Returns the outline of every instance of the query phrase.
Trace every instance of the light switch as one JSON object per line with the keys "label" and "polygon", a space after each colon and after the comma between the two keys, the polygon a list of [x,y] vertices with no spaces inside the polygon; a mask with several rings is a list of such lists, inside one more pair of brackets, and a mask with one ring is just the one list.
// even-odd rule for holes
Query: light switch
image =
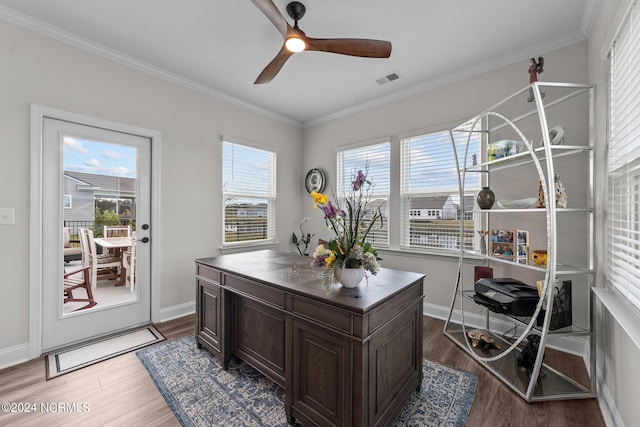
{"label": "light switch", "polygon": [[15,208],[0,208],[0,224],[4,224],[11,225],[15,224]]}

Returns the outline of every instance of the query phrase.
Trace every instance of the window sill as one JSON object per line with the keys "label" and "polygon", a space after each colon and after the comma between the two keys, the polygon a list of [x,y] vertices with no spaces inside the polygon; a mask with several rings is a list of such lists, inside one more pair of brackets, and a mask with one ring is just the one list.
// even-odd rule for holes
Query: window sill
{"label": "window sill", "polygon": [[628,335],[638,348],[640,348],[640,325],[638,312],[636,312],[613,291],[609,289],[592,287],[592,291],[597,298]]}
{"label": "window sill", "polygon": [[[461,254],[457,251],[445,252],[447,251],[427,250],[421,250],[413,248],[399,248],[401,249],[385,247],[387,248],[377,248],[378,253],[382,254],[386,253],[395,256],[406,256],[418,258],[423,258],[427,257],[437,259],[445,259],[451,261],[457,261]],[[465,261],[477,262],[479,263],[483,262],[483,258],[472,256],[465,254]]]}
{"label": "window sill", "polygon": [[253,242],[233,244],[221,246],[219,250],[222,254],[229,253],[243,252],[255,250],[259,250],[277,248],[280,243],[276,241],[269,241],[267,242]]}

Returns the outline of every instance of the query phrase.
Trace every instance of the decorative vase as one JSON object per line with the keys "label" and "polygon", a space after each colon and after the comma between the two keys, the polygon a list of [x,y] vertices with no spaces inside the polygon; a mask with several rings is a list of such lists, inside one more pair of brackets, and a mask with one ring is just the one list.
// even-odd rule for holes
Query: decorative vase
{"label": "decorative vase", "polygon": [[477,196],[477,200],[478,206],[482,209],[490,209],[493,205],[495,201],[495,195],[493,191],[487,186],[478,192]]}
{"label": "decorative vase", "polygon": [[364,276],[364,269],[361,267],[357,267],[355,268],[343,268],[341,272],[339,281],[342,286],[346,288],[355,288],[360,283]]}

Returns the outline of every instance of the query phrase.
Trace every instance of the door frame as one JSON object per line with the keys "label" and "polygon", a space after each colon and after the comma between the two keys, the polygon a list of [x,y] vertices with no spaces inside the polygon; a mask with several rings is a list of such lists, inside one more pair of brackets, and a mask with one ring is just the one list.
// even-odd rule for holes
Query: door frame
{"label": "door frame", "polygon": [[152,237],[149,243],[151,247],[150,260],[151,322],[160,321],[160,296],[161,286],[159,250],[161,240],[160,235],[160,164],[161,132],[96,118],[36,104],[30,104],[30,191],[29,236],[29,356],[34,359],[42,354],[42,320],[43,260],[42,251],[43,189],[42,180],[43,122],[45,117],[65,121],[146,137],[151,140],[151,211]]}

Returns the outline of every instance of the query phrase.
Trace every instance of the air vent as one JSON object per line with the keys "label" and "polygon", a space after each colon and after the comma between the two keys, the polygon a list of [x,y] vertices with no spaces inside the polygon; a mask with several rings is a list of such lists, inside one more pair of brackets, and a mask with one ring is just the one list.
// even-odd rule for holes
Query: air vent
{"label": "air vent", "polygon": [[399,73],[394,71],[395,72],[393,72],[382,77],[378,78],[375,80],[379,85],[383,85],[399,79],[400,77]]}

